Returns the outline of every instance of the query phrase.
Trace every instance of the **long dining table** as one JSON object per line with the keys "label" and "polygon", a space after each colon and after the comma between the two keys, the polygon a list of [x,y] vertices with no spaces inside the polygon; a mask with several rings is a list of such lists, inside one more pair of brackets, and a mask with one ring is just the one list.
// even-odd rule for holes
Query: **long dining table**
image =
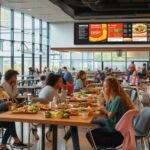
{"label": "long dining table", "polygon": [[39,112],[36,114],[16,114],[10,111],[6,112],[0,113],[0,121],[13,122],[21,122],[34,123],[38,123],[42,124],[42,138],[41,142],[42,142],[41,146],[41,150],[45,150],[45,125],[54,125],[53,130],[52,150],[57,150],[57,127],[58,125],[69,126],[91,126],[91,123],[94,117],[94,115],[89,115],[88,118],[84,119],[81,118],[81,116],[70,116],[70,118],[69,119],[65,119],[49,118],[45,118],[44,114],[43,112]]}

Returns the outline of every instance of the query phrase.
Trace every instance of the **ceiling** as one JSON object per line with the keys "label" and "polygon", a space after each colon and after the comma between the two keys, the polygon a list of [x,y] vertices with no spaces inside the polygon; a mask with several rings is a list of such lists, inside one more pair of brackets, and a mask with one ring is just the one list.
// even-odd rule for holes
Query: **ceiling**
{"label": "ceiling", "polygon": [[65,12],[76,20],[82,20],[105,19],[113,19],[120,18],[118,19],[133,18],[149,18],[150,16],[150,0],[49,0],[58,6]]}
{"label": "ceiling", "polygon": [[46,21],[53,22],[69,22],[73,21],[73,20],[70,16],[66,14],[58,7],[48,0],[0,0],[0,4],[9,8],[14,9],[20,12],[24,12],[25,13],[36,17],[40,19],[42,19]]}
{"label": "ceiling", "polygon": [[150,0],[0,0],[0,4],[9,8],[15,9],[17,11],[34,16],[37,18],[42,19],[49,22],[64,22],[85,21],[99,21],[103,22],[103,21],[107,22],[112,21],[118,21],[118,19],[124,19],[124,21],[135,21],[140,18],[140,21],[149,20],[150,20]]}

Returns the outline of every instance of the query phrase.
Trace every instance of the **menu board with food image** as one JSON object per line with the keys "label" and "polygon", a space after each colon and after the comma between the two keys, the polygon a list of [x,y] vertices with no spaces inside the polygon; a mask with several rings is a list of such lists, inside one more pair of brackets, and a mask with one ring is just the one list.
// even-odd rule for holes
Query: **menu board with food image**
{"label": "menu board with food image", "polygon": [[132,25],[132,40],[135,41],[147,41],[147,24],[141,23],[135,23],[133,24]]}
{"label": "menu board with food image", "polygon": [[101,23],[95,22],[97,23],[75,23],[74,29],[74,43],[77,44],[127,44],[146,44],[150,43],[150,23],[142,22],[141,23],[125,22],[124,23],[120,22],[105,23]]}
{"label": "menu board with food image", "polygon": [[112,24],[108,24],[108,41],[115,42],[119,41],[123,41],[123,24],[121,23],[110,23]]}
{"label": "menu board with food image", "polygon": [[107,39],[107,25],[105,24],[89,24],[89,42],[100,42],[108,40]]}

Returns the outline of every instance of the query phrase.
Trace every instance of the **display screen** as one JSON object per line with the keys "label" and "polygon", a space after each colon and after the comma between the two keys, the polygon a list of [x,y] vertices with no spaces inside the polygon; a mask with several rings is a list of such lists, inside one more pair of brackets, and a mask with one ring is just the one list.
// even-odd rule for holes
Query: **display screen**
{"label": "display screen", "polygon": [[95,44],[114,43],[118,44],[123,43],[130,43],[132,44],[137,43],[141,44],[142,43],[150,43],[150,23],[132,23],[129,22],[125,23],[75,23],[74,26],[74,44]]}

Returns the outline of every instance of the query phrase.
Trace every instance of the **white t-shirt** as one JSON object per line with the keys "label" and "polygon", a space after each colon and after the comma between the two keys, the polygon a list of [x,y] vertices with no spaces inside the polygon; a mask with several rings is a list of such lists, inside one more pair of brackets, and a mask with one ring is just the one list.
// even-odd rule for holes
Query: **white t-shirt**
{"label": "white t-shirt", "polygon": [[3,87],[6,92],[7,92],[10,97],[11,99],[12,97],[12,99],[16,97],[17,93],[17,83],[16,86],[12,87],[7,81],[3,81],[1,85],[1,87]]}

